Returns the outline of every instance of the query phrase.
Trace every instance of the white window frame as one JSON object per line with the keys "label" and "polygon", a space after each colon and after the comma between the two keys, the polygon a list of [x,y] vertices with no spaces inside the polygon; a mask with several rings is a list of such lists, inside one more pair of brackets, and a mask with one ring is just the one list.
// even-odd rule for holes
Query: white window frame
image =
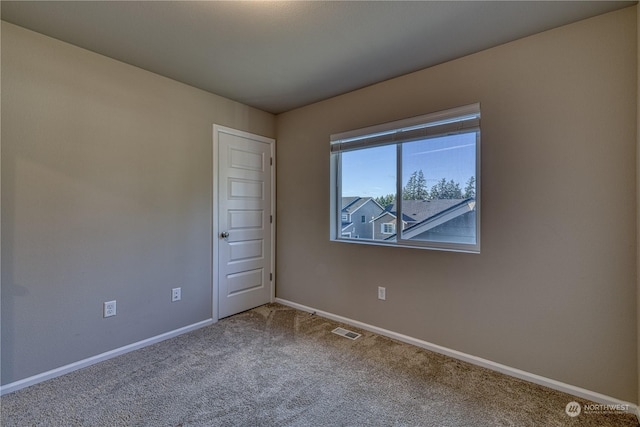
{"label": "white window frame", "polygon": [[[390,235],[395,234],[395,224],[393,223],[381,223],[381,234]],[[392,231],[386,231],[387,229],[388,228]]]}
{"label": "white window frame", "polygon": [[[476,103],[447,110],[331,135],[330,140],[331,159],[330,164],[331,193],[330,206],[330,240],[335,241],[374,245],[408,247],[474,253],[480,253],[481,174],[480,161],[481,146],[480,129],[480,104]],[[476,136],[476,193],[475,200],[476,222],[475,226],[476,238],[475,244],[422,241],[403,239],[401,233],[397,233],[396,240],[392,242],[375,240],[356,240],[342,237],[340,232],[341,196],[341,165],[340,158],[341,152],[384,145],[397,145],[397,195],[402,195],[401,173],[402,169],[402,144],[406,142],[455,134],[475,132]],[[402,198],[397,196],[398,217],[402,216]]]}

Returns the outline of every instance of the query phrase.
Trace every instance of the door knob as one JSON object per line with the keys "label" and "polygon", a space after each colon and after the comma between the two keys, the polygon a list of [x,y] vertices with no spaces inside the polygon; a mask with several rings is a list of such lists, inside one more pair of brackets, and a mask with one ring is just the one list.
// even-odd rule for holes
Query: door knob
{"label": "door knob", "polygon": [[226,239],[229,237],[229,233],[226,231],[221,233],[220,232],[220,237]]}

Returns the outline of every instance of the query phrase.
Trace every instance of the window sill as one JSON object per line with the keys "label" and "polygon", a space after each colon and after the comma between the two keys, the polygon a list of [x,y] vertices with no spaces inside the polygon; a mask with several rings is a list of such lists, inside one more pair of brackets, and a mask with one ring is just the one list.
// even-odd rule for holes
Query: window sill
{"label": "window sill", "polygon": [[464,253],[475,254],[480,254],[480,245],[465,245],[442,243],[438,243],[437,245],[431,244],[419,244],[403,243],[399,244],[396,242],[386,242],[370,240],[360,239],[339,238],[339,239],[332,238],[331,242],[365,245],[366,246],[379,246],[397,248],[420,249],[425,250],[440,251]]}

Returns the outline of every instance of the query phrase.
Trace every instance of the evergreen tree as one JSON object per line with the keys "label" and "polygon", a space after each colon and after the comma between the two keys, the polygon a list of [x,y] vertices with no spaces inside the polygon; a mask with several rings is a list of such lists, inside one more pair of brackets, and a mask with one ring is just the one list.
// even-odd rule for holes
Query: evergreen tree
{"label": "evergreen tree", "polygon": [[379,196],[373,199],[378,203],[378,204],[384,208],[394,203],[395,203],[395,194],[387,194],[389,195]]}
{"label": "evergreen tree", "polygon": [[426,180],[421,169],[418,173],[416,180],[416,184],[415,199],[420,200],[425,200],[429,198],[429,192],[427,188]]}
{"label": "evergreen tree", "polygon": [[476,190],[475,189],[476,185],[476,181],[474,176],[471,176],[467,182],[465,188],[464,194],[464,198],[475,198],[476,194]]}
{"label": "evergreen tree", "polygon": [[416,196],[417,182],[417,171],[415,171],[411,174],[407,183],[403,189],[403,193],[402,196],[403,200],[414,200]]}
{"label": "evergreen tree", "polygon": [[447,182],[445,177],[440,180],[440,181],[431,188],[430,195],[430,199],[459,199],[463,198],[461,189],[459,184],[452,180]]}
{"label": "evergreen tree", "polygon": [[447,185],[448,194],[450,199],[461,199],[463,198],[462,191],[460,185],[452,180],[450,180]]}
{"label": "evergreen tree", "polygon": [[443,178],[439,181],[433,186],[432,187],[430,191],[430,198],[433,199],[440,199],[445,198],[444,195],[446,191],[446,187],[447,183],[445,178]]}
{"label": "evergreen tree", "polygon": [[417,200],[428,199],[429,193],[423,171],[421,170],[419,171],[415,171],[411,174],[407,183],[403,189],[402,196],[404,200]]}

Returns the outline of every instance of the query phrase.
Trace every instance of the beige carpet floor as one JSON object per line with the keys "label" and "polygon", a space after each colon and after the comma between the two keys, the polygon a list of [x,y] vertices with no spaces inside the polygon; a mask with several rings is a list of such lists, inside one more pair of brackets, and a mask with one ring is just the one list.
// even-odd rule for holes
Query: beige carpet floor
{"label": "beige carpet floor", "polygon": [[330,333],[338,323],[276,304],[270,304],[223,320],[213,325],[3,396],[0,400],[2,426],[357,426],[550,426],[637,427],[637,419],[631,414],[583,414],[570,418],[565,412],[566,404],[574,400],[585,405],[584,400],[459,361],[381,336],[352,328],[364,335],[355,341]]}

